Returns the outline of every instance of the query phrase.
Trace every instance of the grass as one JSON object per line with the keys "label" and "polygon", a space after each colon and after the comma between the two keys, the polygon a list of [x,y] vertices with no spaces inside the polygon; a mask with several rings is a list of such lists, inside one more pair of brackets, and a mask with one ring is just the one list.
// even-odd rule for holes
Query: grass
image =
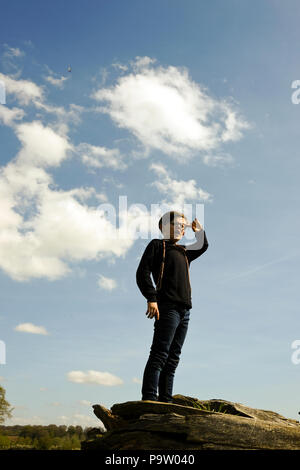
{"label": "grass", "polygon": [[200,402],[195,402],[193,405],[194,407],[205,411],[216,412],[225,413],[227,412],[226,405],[227,404],[221,403],[217,406],[215,405],[217,404],[212,405],[211,403],[204,404],[198,403]]}

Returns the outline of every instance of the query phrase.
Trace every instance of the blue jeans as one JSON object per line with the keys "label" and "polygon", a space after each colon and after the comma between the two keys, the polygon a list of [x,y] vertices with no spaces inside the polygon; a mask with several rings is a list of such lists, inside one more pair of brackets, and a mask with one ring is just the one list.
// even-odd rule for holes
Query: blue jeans
{"label": "blue jeans", "polygon": [[[172,403],[173,382],[176,368],[179,362],[181,351],[187,332],[190,314],[190,310],[184,308],[180,308],[168,303],[158,303],[159,314],[159,320],[155,319],[154,328],[154,334],[149,357],[144,371],[142,389],[142,400],[150,400],[168,402]],[[157,389],[159,395],[157,396]]]}

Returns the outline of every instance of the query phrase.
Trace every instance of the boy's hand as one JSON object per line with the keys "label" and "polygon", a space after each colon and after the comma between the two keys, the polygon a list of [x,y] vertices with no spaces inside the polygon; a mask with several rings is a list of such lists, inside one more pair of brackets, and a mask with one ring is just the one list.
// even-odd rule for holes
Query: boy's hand
{"label": "boy's hand", "polygon": [[151,320],[155,315],[157,318],[158,321],[159,319],[159,312],[157,302],[147,302],[147,309],[146,314]]}
{"label": "boy's hand", "polygon": [[192,223],[192,228],[194,232],[202,230],[203,228],[197,218],[196,217]]}

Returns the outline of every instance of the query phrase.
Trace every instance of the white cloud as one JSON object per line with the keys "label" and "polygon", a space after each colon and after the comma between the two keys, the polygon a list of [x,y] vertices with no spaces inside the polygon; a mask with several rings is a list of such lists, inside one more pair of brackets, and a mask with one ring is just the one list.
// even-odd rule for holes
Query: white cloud
{"label": "white cloud", "polygon": [[127,166],[124,161],[119,149],[108,149],[104,147],[96,146],[86,143],[82,143],[77,146],[77,150],[81,156],[82,161],[88,166],[96,168],[109,167],[116,170],[124,170]]}
{"label": "white cloud", "polygon": [[63,88],[64,84],[65,81],[68,80],[68,77],[62,76],[58,78],[53,76],[54,75],[49,75],[45,77],[46,82],[47,81],[54,86],[58,87],[59,88]]}
{"label": "white cloud", "polygon": [[67,157],[69,150],[72,150],[72,146],[66,137],[58,134],[52,128],[44,126],[41,122],[37,121],[26,123],[24,123],[17,126],[16,131],[17,136],[23,146],[18,155],[18,159],[20,163],[28,163],[43,167],[52,166],[59,166],[63,160]]}
{"label": "white cloud", "polygon": [[[0,222],[0,267],[14,279],[22,281],[32,278],[46,277],[50,279],[58,279],[71,271],[66,262],[96,259],[100,259],[106,256],[122,256],[134,242],[133,238],[122,236],[122,229],[118,229],[100,213],[97,207],[91,207],[81,202],[96,194],[95,188],[75,188],[69,191],[53,190],[48,187],[52,182],[52,177],[41,168],[22,165],[18,162],[8,165],[0,174],[0,207],[2,216]],[[120,233],[119,243],[112,243],[117,237]]]}
{"label": "white cloud", "polygon": [[60,424],[68,426],[75,426],[90,427],[103,427],[103,425],[101,421],[97,418],[92,416],[85,415],[78,413],[74,413],[73,415],[69,416],[62,415],[57,418]]}
{"label": "white cloud", "polygon": [[44,97],[44,91],[43,87],[37,85],[33,82],[29,80],[25,80],[19,79],[17,80],[7,75],[0,73],[0,79],[5,83],[5,87],[7,95],[10,94],[14,95],[17,100],[23,105],[29,105],[30,103],[34,103],[38,101],[43,101]]}
{"label": "white cloud", "polygon": [[[113,256],[123,256],[134,242],[133,238],[123,236],[122,230],[117,230],[116,224],[108,221],[97,207],[87,204],[92,197],[97,203],[107,201],[107,195],[102,191],[98,192],[93,188],[75,188],[68,191],[59,190],[48,170],[59,166],[76,151],[67,136],[69,119],[74,122],[83,108],[72,104],[69,111],[45,103],[43,88],[27,80],[20,80],[0,74],[6,81],[8,92],[24,105],[34,104],[39,110],[54,113],[57,120],[53,125],[45,125],[40,119],[19,124],[15,122],[24,116],[24,110],[16,108],[10,109],[4,106],[0,108],[0,119],[7,125],[11,125],[20,143],[20,149],[16,156],[5,166],[0,168],[0,267],[15,280],[24,281],[33,278],[45,277],[51,280],[59,279],[72,271],[67,263]],[[86,151],[87,164],[99,167],[105,166],[117,169],[126,167],[118,150],[83,144],[78,149]],[[111,242],[117,238],[120,233],[119,244]]]}
{"label": "white cloud", "polygon": [[223,142],[231,141],[235,141],[239,140],[242,136],[242,130],[249,127],[248,126],[248,125],[240,120],[235,112],[229,108],[227,108],[226,113],[225,124],[225,128],[222,133],[221,137]]}
{"label": "white cloud", "polygon": [[84,406],[92,406],[92,402],[91,402],[87,400],[79,400],[79,404],[83,405]]}
{"label": "white cloud", "polygon": [[[9,92],[25,105],[34,104],[40,112],[44,111],[54,113],[57,120],[52,126],[44,124],[42,117],[31,122],[18,122],[24,115],[24,110],[17,108],[7,110],[0,107],[0,118],[7,125],[11,125],[20,143],[20,148],[14,159],[0,169],[0,268],[12,278],[18,281],[25,281],[35,278],[59,279],[71,272],[73,263],[89,260],[100,260],[105,258],[112,262],[119,256],[123,256],[134,243],[137,228],[143,226],[145,234],[151,225],[158,225],[150,217],[148,210],[139,208],[135,213],[120,212],[120,228],[116,227],[115,221],[107,219],[104,212],[100,208],[99,201],[107,201],[107,194],[92,187],[79,187],[68,190],[59,190],[50,172],[76,153],[92,168],[125,169],[126,165],[118,149],[111,149],[86,143],[75,146],[69,140],[67,123],[69,119],[74,121],[83,108],[72,104],[69,111],[45,103],[45,89],[27,80],[17,80],[0,74],[7,79]],[[194,108],[191,97],[201,95],[198,85],[193,84],[184,71],[174,68],[154,68],[154,60],[145,57],[136,59],[134,65],[135,73],[125,75],[124,94],[127,88],[127,80],[135,82],[141,80],[141,87],[137,86],[137,95],[142,98],[152,82],[161,92],[165,91],[176,98],[184,112]],[[162,178],[158,178],[156,188],[173,202],[182,202],[190,198],[206,201],[210,200],[210,195],[201,188],[197,188],[195,180],[184,181],[175,179],[167,175],[165,179],[168,188],[164,188]],[[103,288],[111,289],[115,287],[115,281],[108,278],[102,277],[99,285]],[[136,118],[140,119],[141,103],[133,97],[133,109],[138,111]],[[164,170],[157,164],[153,167],[161,176],[165,175]],[[169,79],[168,73],[178,79],[172,85]],[[169,143],[174,146],[173,126]],[[229,132],[233,133],[234,125],[232,119]],[[147,103],[144,125],[148,121]],[[127,216],[127,226],[122,224]],[[146,90],[143,84],[146,80],[147,85]],[[164,133],[161,140],[166,141]],[[186,141],[182,146],[187,149]],[[166,106],[163,100],[161,105]],[[153,132],[155,140],[157,135]]]}
{"label": "white cloud", "polygon": [[218,100],[210,96],[205,88],[191,80],[185,68],[154,66],[154,60],[147,57],[137,57],[132,71],[118,78],[116,85],[109,88],[100,88],[91,96],[98,101],[103,102],[107,105],[100,107],[100,111],[107,113],[118,126],[130,130],[146,148],[155,148],[181,161],[200,151],[208,152],[217,148],[225,142],[238,140],[242,135],[242,131],[249,127],[248,123],[240,116],[232,104],[225,100]]}
{"label": "white cloud", "polygon": [[[99,85],[103,86],[105,83],[109,75],[109,73],[106,67],[101,67],[97,73],[92,78],[91,76],[91,81],[94,82],[98,82],[98,86]],[[100,76],[100,81],[99,79]]]}
{"label": "white cloud", "polygon": [[208,154],[203,156],[203,162],[207,165],[213,167],[222,166],[227,165],[233,163],[233,158],[230,154],[226,153],[221,153],[216,155],[214,154]]}
{"label": "white cloud", "polygon": [[123,72],[126,72],[128,70],[128,66],[118,63],[114,63],[113,62],[112,67],[119,70]]}
{"label": "white cloud", "polygon": [[21,143],[21,148],[15,158],[0,170],[0,267],[15,280],[22,281],[34,278],[46,277],[51,280],[60,278],[71,272],[67,262],[104,258],[104,256],[122,256],[134,242],[133,238],[120,237],[118,244],[112,243],[123,230],[117,230],[116,225],[106,219],[97,207],[87,206],[87,202],[92,196],[98,201],[106,201],[106,195],[102,192],[98,193],[94,188],[75,188],[68,191],[58,190],[51,175],[45,169],[59,166],[69,156],[73,148],[66,136],[43,124],[39,120],[14,126],[14,130]]}
{"label": "white cloud", "polygon": [[7,44],[4,44],[4,51],[2,55],[2,63],[5,69],[9,70],[14,73],[15,77],[20,75],[21,71],[20,66],[20,59],[26,54],[20,48],[16,47],[12,47]]}
{"label": "white cloud", "polygon": [[[91,416],[78,413],[75,413],[69,416],[63,415],[53,418],[52,416],[50,422],[54,424],[60,425],[73,426],[91,427],[104,428],[103,423],[95,416],[91,415]],[[23,416],[17,416],[13,415],[12,418],[6,420],[4,424],[8,426],[19,425],[45,425],[45,426],[49,424],[49,417],[48,419],[35,415],[30,415],[29,417]]]}
{"label": "white cloud", "polygon": [[39,416],[35,415],[34,415],[29,417],[16,416],[12,416],[12,418],[6,420],[5,423],[6,426],[23,425],[21,426],[30,425],[46,425],[49,423],[45,422],[45,419]]}
{"label": "white cloud", "polygon": [[48,333],[46,329],[42,326],[37,326],[31,323],[24,323],[17,325],[14,329],[16,330],[15,331],[28,333],[44,335],[48,335]]}
{"label": "white cloud", "polygon": [[156,59],[145,56],[143,57],[137,56],[134,61],[132,61],[130,62],[133,69],[137,70],[144,69],[148,67],[156,62]]}
{"label": "white cloud", "polygon": [[133,383],[142,384],[142,380],[139,379],[135,377],[132,379]]}
{"label": "white cloud", "polygon": [[24,52],[18,48],[11,47],[6,44],[5,43],[5,48],[4,57],[12,58],[15,57],[19,57],[24,56]]}
{"label": "white cloud", "polygon": [[124,184],[117,181],[112,177],[104,177],[102,181],[104,182],[102,183],[106,183],[111,186],[112,185],[116,186],[119,190],[120,189],[124,187]]}
{"label": "white cloud", "polygon": [[104,276],[100,274],[99,277],[98,282],[98,286],[103,289],[111,291],[117,287],[117,284],[115,280]]}
{"label": "white cloud", "polygon": [[23,410],[21,411],[25,410],[28,410],[28,407],[24,405],[15,405],[15,403],[13,409],[16,410]]}
{"label": "white cloud", "polygon": [[1,105],[0,106],[0,122],[2,121],[4,125],[8,126],[12,126],[13,125],[15,120],[20,120],[24,118],[25,112],[21,109],[15,107],[13,108],[8,108],[7,106]]}
{"label": "white cloud", "polygon": [[123,380],[116,376],[108,372],[103,372],[92,370],[85,372],[77,370],[79,371],[70,371],[67,375],[68,380],[72,382],[77,383],[95,384],[107,386],[114,386],[123,384]]}
{"label": "white cloud", "polygon": [[153,163],[148,167],[157,174],[158,178],[159,179],[150,184],[150,186],[155,186],[161,193],[166,195],[166,199],[162,201],[167,205],[173,206],[174,210],[183,210],[183,205],[189,201],[195,200],[198,202],[210,202],[212,199],[212,195],[201,188],[197,188],[197,184],[194,179],[186,180],[177,180],[171,177],[167,169],[161,163]]}
{"label": "white cloud", "polygon": [[[84,107],[71,103],[68,110],[61,106],[54,106],[46,102],[45,96],[46,86],[39,86],[35,83],[29,80],[25,80],[18,77],[7,75],[0,73],[0,80],[4,81],[6,95],[16,99],[20,105],[27,106],[32,105],[36,107],[39,111],[43,111],[47,113],[54,114],[58,121],[56,126],[66,132],[68,129],[68,122],[70,121],[76,124],[80,122],[80,114],[84,111]],[[6,102],[9,103],[10,99],[6,99]]]}

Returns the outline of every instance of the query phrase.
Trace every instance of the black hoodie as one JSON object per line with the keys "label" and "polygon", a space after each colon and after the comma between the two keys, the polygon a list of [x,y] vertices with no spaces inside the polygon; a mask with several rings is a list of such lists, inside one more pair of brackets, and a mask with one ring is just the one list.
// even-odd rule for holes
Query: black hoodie
{"label": "black hoodie", "polygon": [[189,275],[189,270],[190,262],[202,255],[208,248],[208,244],[205,231],[201,230],[194,233],[197,240],[194,244],[188,245],[178,245],[166,239],[165,244],[166,249],[165,254],[165,264],[160,291],[156,290],[151,279],[151,272],[156,286],[158,281],[163,255],[163,243],[162,239],[153,239],[147,246],[140,261],[136,274],[136,278],[137,284],[141,292],[149,302],[169,302],[177,306],[189,309],[192,309],[191,290]]}

